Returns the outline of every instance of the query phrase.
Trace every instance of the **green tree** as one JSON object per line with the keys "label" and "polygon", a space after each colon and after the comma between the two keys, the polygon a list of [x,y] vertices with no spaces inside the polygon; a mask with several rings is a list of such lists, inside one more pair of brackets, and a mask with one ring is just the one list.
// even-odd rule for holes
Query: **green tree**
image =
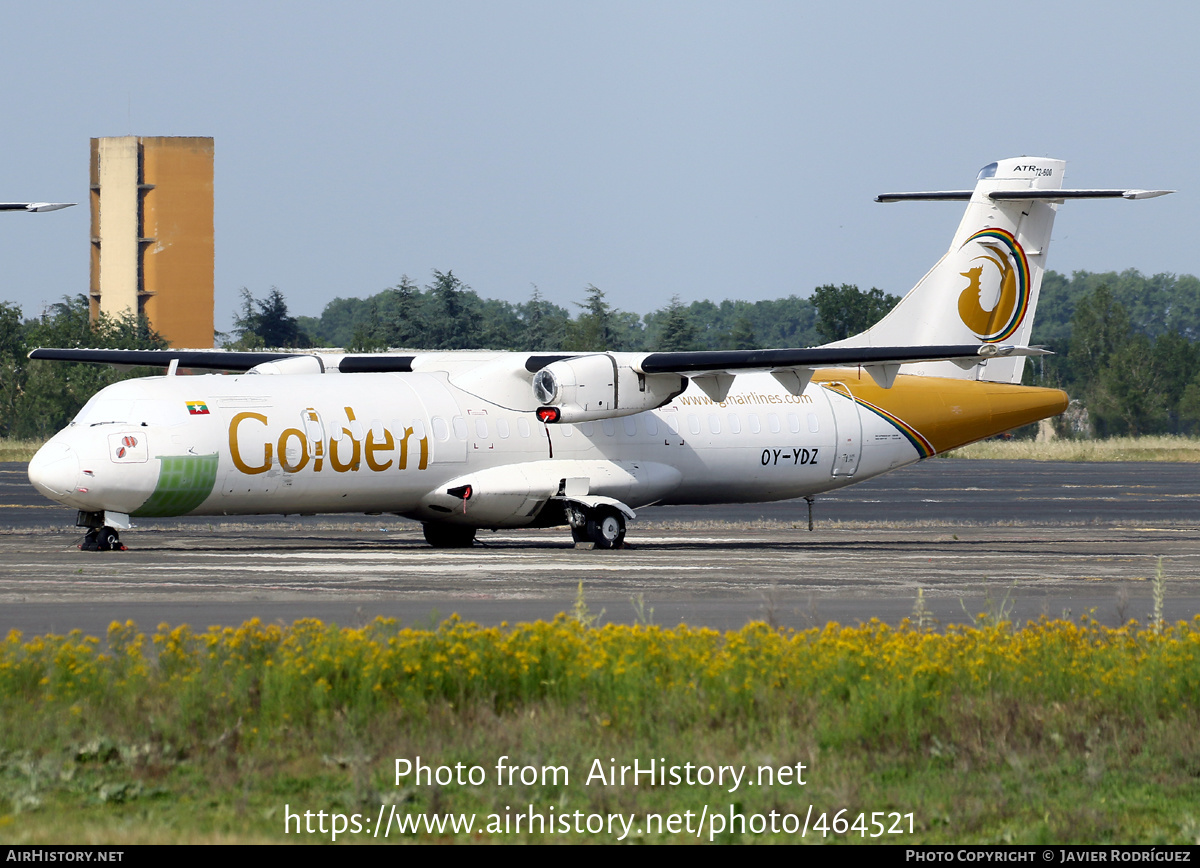
{"label": "green tree", "polygon": [[1123,305],[1116,301],[1107,285],[1101,285],[1078,302],[1071,320],[1071,337],[1068,355],[1070,378],[1068,382],[1080,385],[1086,390],[1099,381],[1100,376],[1109,365],[1111,357],[1129,341],[1131,329],[1129,316]]}
{"label": "green tree", "polygon": [[697,349],[697,330],[689,312],[682,304],[678,295],[674,295],[667,309],[657,343],[657,348],[661,351],[691,351]]}
{"label": "green tree", "polygon": [[567,310],[549,302],[542,296],[538,287],[534,285],[529,301],[519,306],[518,313],[523,325],[519,349],[537,352],[559,349],[564,341],[570,316]]}
{"label": "green tree", "polygon": [[1152,341],[1139,333],[1117,347],[1108,358],[1107,363],[1095,381],[1089,385],[1086,402],[1096,432],[1101,436],[1137,436],[1164,431],[1168,425],[1170,409],[1160,373],[1155,364]]}
{"label": "green tree", "polygon": [[[111,366],[29,360],[25,358],[26,351],[37,347],[123,349],[166,349],[168,344],[145,321],[130,314],[116,317],[101,313],[94,322],[90,316],[90,303],[86,296],[78,295],[51,306],[42,317],[25,321],[19,325],[19,338],[5,339],[0,360],[4,367],[0,374],[5,383],[3,394],[7,402],[0,417],[0,435],[21,438],[46,439],[64,427],[94,393],[119,380],[157,371],[119,371]],[[0,323],[8,327],[21,315],[13,305],[0,305]]]}
{"label": "green tree", "polygon": [[604,352],[614,349],[615,335],[612,309],[605,299],[604,292],[590,283],[586,289],[587,301],[575,304],[584,310],[568,327],[564,350],[580,352]]}
{"label": "green tree", "polygon": [[236,314],[234,322],[237,338],[234,346],[239,349],[276,348],[310,348],[313,342],[300,328],[296,318],[289,315],[286,301],[281,291],[273,286],[264,300],[255,299],[246,287],[241,289],[242,304],[240,313]]}
{"label": "green tree", "polygon": [[730,334],[730,348],[744,350],[758,348],[758,341],[752,324],[748,316],[743,314],[738,317]]}
{"label": "green tree", "polygon": [[844,339],[865,330],[876,323],[900,301],[899,297],[887,294],[876,288],[863,292],[853,285],[843,284],[839,287],[829,284],[817,288],[810,297],[817,310],[817,332],[823,342],[830,342]]}
{"label": "green tree", "polygon": [[425,318],[425,328],[427,339],[423,346],[427,348],[448,350],[478,348],[482,346],[480,330],[481,318],[478,308],[479,300],[469,287],[449,271],[445,273],[434,270],[434,281],[426,287],[427,299],[427,314]]}
{"label": "green tree", "polygon": [[0,436],[8,436],[16,416],[18,403],[24,382],[27,348],[20,307],[6,302],[0,302]]}
{"label": "green tree", "polygon": [[386,290],[382,293],[384,297],[380,307],[381,338],[385,346],[410,348],[422,346],[425,329],[423,310],[423,299],[421,290],[405,273],[397,285]]}

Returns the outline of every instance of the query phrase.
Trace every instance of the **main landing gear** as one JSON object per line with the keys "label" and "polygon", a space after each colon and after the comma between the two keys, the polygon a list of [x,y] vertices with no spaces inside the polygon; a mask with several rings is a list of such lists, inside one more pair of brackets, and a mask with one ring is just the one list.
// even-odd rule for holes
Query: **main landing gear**
{"label": "main landing gear", "polygon": [[614,507],[603,505],[590,508],[583,508],[570,504],[567,508],[567,517],[575,543],[592,543],[596,549],[619,549],[623,547],[626,533],[626,524],[624,515]]}
{"label": "main landing gear", "polygon": [[[626,534],[626,517],[620,510],[607,504],[601,504],[589,507],[570,502],[565,509],[565,516],[576,544],[590,544],[596,549],[610,550],[623,548]],[[476,528],[460,525],[434,521],[423,523],[424,538],[432,547],[443,549],[472,547],[475,540]],[[552,521],[547,524],[534,525],[543,527],[562,523]]]}

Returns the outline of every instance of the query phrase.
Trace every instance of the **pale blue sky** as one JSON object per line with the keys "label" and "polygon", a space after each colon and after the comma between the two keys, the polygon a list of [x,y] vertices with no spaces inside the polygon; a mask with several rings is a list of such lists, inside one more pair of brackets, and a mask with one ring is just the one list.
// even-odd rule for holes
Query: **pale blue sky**
{"label": "pale blue sky", "polygon": [[[1061,208],[1049,257],[1050,269],[1199,273],[1196,248],[1188,233],[1196,226],[1200,7],[1186,3],[1010,3],[988,8],[957,3],[465,2],[388,3],[178,2],[33,3],[2,0],[0,64],[6,134],[0,142],[0,200],[86,201],[88,138],[122,134],[214,136],[216,151],[216,307],[218,328],[227,328],[242,285],[259,296],[278,285],[295,313],[314,315],[334,296],[371,295],[407,275],[424,285],[433,269],[452,270],[482,295],[522,302],[535,282],[548,299],[569,306],[594,282],[616,307],[644,313],[680,298],[775,298],[842,281],[902,294],[944,253],[962,210],[959,204],[875,205],[880,191],[969,188],[980,166],[1022,153],[1066,159],[1068,186],[1176,187],[1177,195],[1145,202],[1077,202]],[[35,314],[43,304],[87,289],[88,213],[83,206],[55,213],[0,215],[0,296]]]}

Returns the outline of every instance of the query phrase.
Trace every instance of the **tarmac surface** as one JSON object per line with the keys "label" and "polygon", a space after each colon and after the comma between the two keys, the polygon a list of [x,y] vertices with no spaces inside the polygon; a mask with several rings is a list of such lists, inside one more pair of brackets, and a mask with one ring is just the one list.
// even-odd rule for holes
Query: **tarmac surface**
{"label": "tarmac surface", "polygon": [[1089,614],[1108,624],[1147,619],[1152,608],[1152,581],[1161,556],[1168,620],[1190,619],[1200,611],[1200,465],[1153,463],[1050,463],[935,459],[817,499],[811,533],[804,501],[732,506],[646,508],[630,526],[627,549],[611,552],[574,549],[565,530],[484,532],[471,550],[435,550],[424,544],[418,524],[389,516],[213,517],[144,521],[122,535],[129,552],[81,553],[74,512],[43,500],[28,483],[22,464],[0,464],[0,634],[16,628],[28,635],[76,629],[102,635],[110,622],[132,618],[143,629],[187,623],[195,627],[239,624],[251,617],[288,623],[303,616],[352,625],[383,616],[428,626],[451,614],[487,624],[548,618],[572,608],[581,582],[592,614],[604,611],[603,622],[649,619],[668,626],[682,621],[726,630],[757,619],[799,628],[881,619],[894,624],[913,613],[920,592],[927,614],[943,624],[968,622],[981,613],[1018,620]]}

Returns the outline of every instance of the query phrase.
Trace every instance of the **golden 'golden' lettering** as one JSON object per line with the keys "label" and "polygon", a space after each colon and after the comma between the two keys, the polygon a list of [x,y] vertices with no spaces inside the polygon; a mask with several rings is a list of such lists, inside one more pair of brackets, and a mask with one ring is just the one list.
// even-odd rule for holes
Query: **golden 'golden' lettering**
{"label": "golden 'golden' lettering", "polygon": [[250,475],[267,472],[270,468],[272,456],[272,446],[270,442],[264,443],[264,465],[253,467],[246,464],[241,455],[238,443],[238,428],[242,421],[253,419],[266,425],[268,421],[266,416],[258,413],[248,412],[243,412],[235,415],[230,423],[229,434],[229,445],[232,461],[235,467],[242,472]]}
{"label": "golden 'golden' lettering", "polygon": [[408,441],[414,432],[412,426],[404,429],[399,448],[399,454],[398,469],[403,470],[407,468],[408,454]]}
{"label": "golden 'golden' lettering", "polygon": [[[357,439],[350,428],[342,427],[342,438],[338,440],[311,439],[304,431],[293,427],[284,429],[274,444],[267,436],[263,445],[263,463],[259,465],[248,465],[241,452],[238,440],[240,424],[249,419],[269,426],[268,416],[259,413],[244,412],[234,415],[229,427],[228,442],[233,465],[241,472],[252,475],[266,472],[271,468],[273,451],[277,448],[279,464],[285,473],[296,473],[307,467],[311,458],[313,473],[322,471],[326,453],[335,472],[356,471],[360,469],[360,461],[365,458],[368,467],[375,472],[387,471],[393,464],[393,458],[380,459],[398,448],[397,470],[407,470],[409,458],[409,441],[414,435],[414,427],[406,427],[398,443],[392,432],[384,426],[381,439],[376,439],[374,430],[367,431],[364,441]],[[423,436],[415,439],[419,449],[418,470],[428,469],[430,448],[428,438]],[[338,445],[347,439],[351,442],[351,454],[348,461],[342,461]],[[299,444],[299,456],[294,462],[289,459],[288,450],[294,438]],[[316,410],[310,408],[304,412],[308,422],[320,423]],[[356,420],[352,408],[345,407],[347,418],[352,425]]]}
{"label": "golden 'golden' lettering", "polygon": [[[278,440],[278,455],[280,464],[285,472],[294,473],[304,468],[309,460],[307,436],[297,428],[288,428],[283,431]],[[289,463],[287,449],[288,440],[294,437],[300,442],[300,459],[295,465]]]}
{"label": "golden 'golden' lettering", "polygon": [[375,460],[374,456],[377,451],[391,452],[395,447],[395,441],[390,431],[384,428],[383,432],[384,438],[382,442],[374,442],[374,431],[368,431],[366,438],[365,451],[366,463],[371,470],[378,472],[386,470],[391,466],[392,462],[390,458],[385,462],[380,463]]}

